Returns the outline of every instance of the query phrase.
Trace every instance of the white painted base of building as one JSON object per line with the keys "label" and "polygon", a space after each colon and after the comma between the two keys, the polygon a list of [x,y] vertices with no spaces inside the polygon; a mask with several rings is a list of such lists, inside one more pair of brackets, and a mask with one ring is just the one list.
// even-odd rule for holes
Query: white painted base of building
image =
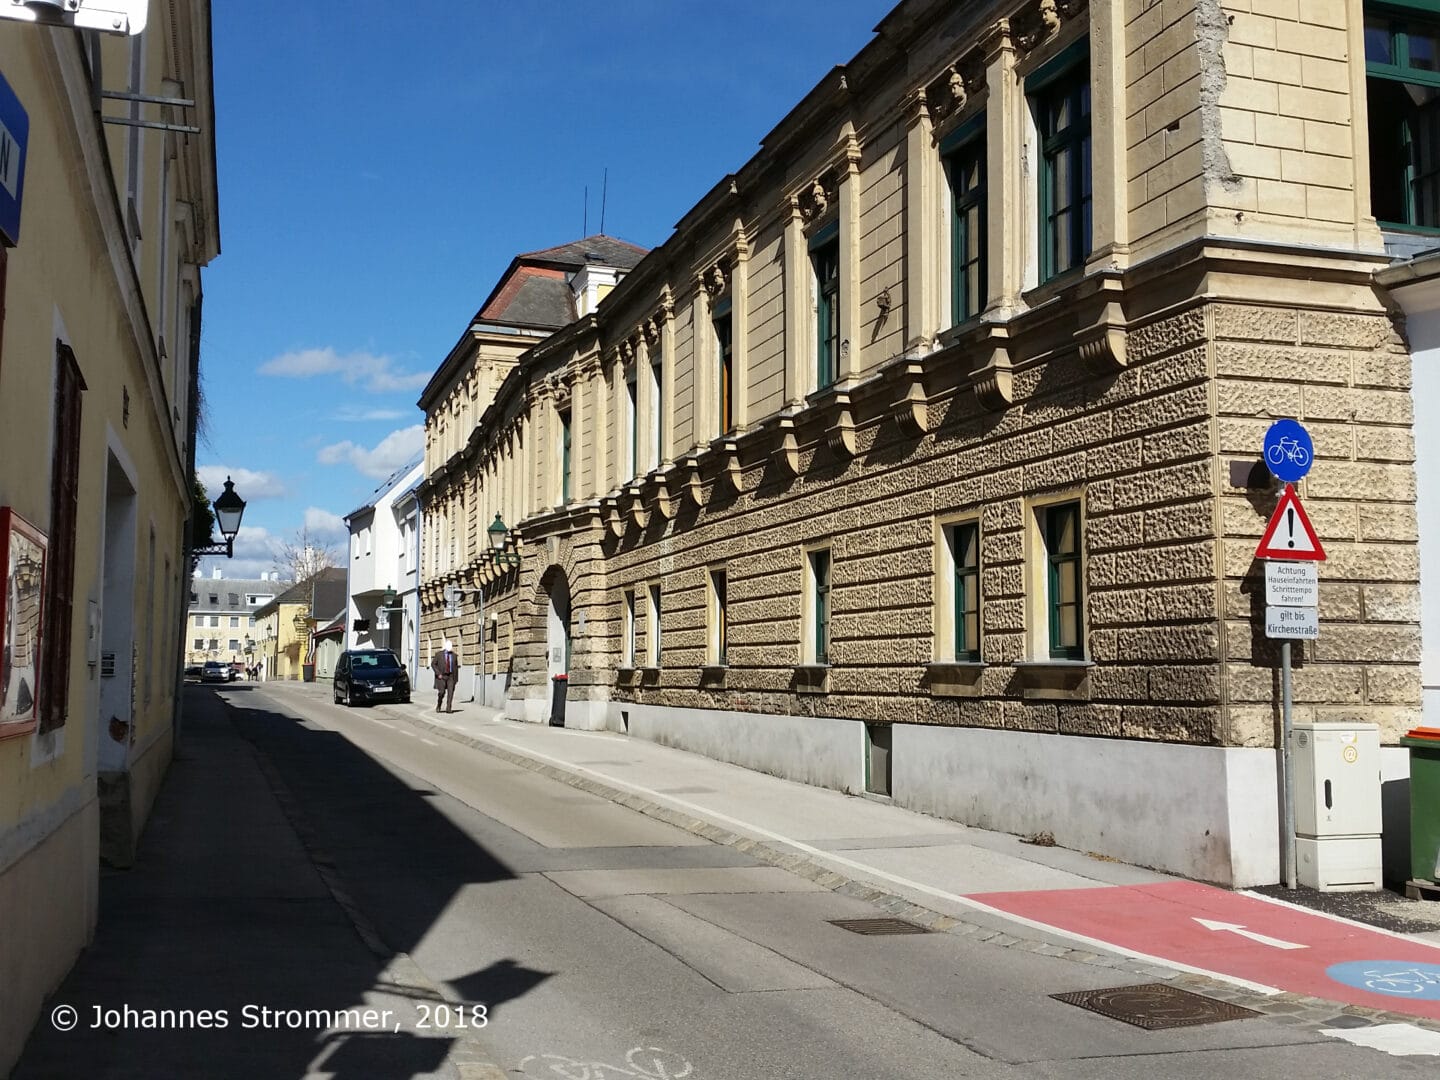
{"label": "white painted base of building", "polygon": [[[1273,749],[1209,747],[985,729],[896,724],[892,730],[890,797],[895,805],[982,828],[1021,835],[1050,832],[1059,845],[1234,888],[1273,884],[1281,877],[1279,761]],[[614,702],[608,704],[610,729],[788,779],[856,794],[865,791],[867,742],[864,722],[799,716],[682,709]],[[1383,768],[1390,779],[1405,770],[1401,755],[1387,747]],[[548,716],[549,702],[518,703],[534,707],[538,719]]]}

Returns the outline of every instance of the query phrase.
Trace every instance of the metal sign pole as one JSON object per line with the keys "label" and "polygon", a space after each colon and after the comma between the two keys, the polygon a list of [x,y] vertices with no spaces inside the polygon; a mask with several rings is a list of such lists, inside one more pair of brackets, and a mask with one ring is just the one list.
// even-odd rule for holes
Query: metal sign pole
{"label": "metal sign pole", "polygon": [[1294,890],[1297,886],[1297,860],[1295,830],[1294,769],[1292,751],[1292,732],[1291,642],[1285,641],[1281,645],[1282,715],[1283,830],[1285,876],[1286,888]]}

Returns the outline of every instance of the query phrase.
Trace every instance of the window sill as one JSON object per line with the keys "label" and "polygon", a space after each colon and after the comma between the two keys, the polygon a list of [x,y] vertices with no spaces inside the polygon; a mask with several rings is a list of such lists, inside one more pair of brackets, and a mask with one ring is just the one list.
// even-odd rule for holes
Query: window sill
{"label": "window sill", "polygon": [[802,664],[796,666],[792,680],[792,689],[798,694],[827,694],[830,688],[830,664]]}
{"label": "window sill", "polygon": [[925,671],[925,682],[932,697],[972,697],[978,694],[983,673],[987,665],[979,661],[964,661],[942,660],[929,663]]}
{"label": "window sill", "polygon": [[700,668],[700,681],[702,686],[709,687],[724,687],[728,670],[728,665],[724,663],[707,663]]}
{"label": "window sill", "polygon": [[1015,662],[1015,669],[1024,697],[1032,699],[1089,700],[1089,672],[1096,665],[1091,660],[1045,659]]}

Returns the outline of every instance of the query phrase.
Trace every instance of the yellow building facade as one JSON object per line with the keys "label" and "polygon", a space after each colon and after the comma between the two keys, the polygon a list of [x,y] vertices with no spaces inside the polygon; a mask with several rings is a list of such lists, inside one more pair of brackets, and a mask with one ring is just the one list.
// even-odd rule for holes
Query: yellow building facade
{"label": "yellow building facade", "polygon": [[[426,545],[425,630],[485,650],[510,716],[540,722],[553,715],[556,675],[568,675],[567,724],[623,730],[775,773],[1014,833],[1051,833],[1062,845],[1233,885],[1274,882],[1280,874],[1278,644],[1264,634],[1264,571],[1254,552],[1279,495],[1260,457],[1265,431],[1277,417],[1299,418],[1315,436],[1314,470],[1297,486],[1329,556],[1320,569],[1320,639],[1297,645],[1296,720],[1374,722],[1387,746],[1419,719],[1419,604],[1413,416],[1405,325],[1374,276],[1401,250],[1440,239],[1426,173],[1395,197],[1384,80],[1426,82],[1403,66],[1403,40],[1435,23],[1433,3],[1367,5],[1358,0],[1035,0],[960,4],[908,0],[881,19],[870,45],[830,74],[595,308],[522,355],[445,469],[446,485],[467,488],[466,531],[454,552]],[[497,513],[509,528],[505,552],[490,553],[485,528]],[[465,588],[468,605],[446,617],[445,586]],[[1386,752],[1386,776],[1403,775],[1403,751]]]}
{"label": "yellow building facade", "polygon": [[[0,73],[29,125],[22,142],[15,106],[3,110],[0,164],[12,195],[24,171],[18,235],[7,230],[3,255],[4,321],[0,349],[0,507],[33,530],[41,573],[26,587],[8,565],[7,590],[38,589],[43,599],[43,617],[7,623],[4,719],[0,723],[0,979],[7,1007],[0,1014],[0,1074],[12,1064],[45,996],[57,986],[94,929],[100,859],[127,864],[172,752],[189,572],[185,551],[190,513],[202,268],[219,252],[208,2],[150,5],[148,27],[132,37],[0,19]],[[28,633],[35,662],[23,671],[11,662]]]}

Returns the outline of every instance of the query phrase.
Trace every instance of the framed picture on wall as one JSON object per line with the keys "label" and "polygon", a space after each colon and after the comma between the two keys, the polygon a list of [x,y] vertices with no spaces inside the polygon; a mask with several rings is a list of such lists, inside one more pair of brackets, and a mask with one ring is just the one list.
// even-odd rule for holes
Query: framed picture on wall
{"label": "framed picture on wall", "polygon": [[4,587],[0,594],[0,696],[0,738],[25,733],[33,729],[37,723],[43,622],[42,600],[44,592],[47,537],[8,507],[0,507],[0,568],[4,573]]}

